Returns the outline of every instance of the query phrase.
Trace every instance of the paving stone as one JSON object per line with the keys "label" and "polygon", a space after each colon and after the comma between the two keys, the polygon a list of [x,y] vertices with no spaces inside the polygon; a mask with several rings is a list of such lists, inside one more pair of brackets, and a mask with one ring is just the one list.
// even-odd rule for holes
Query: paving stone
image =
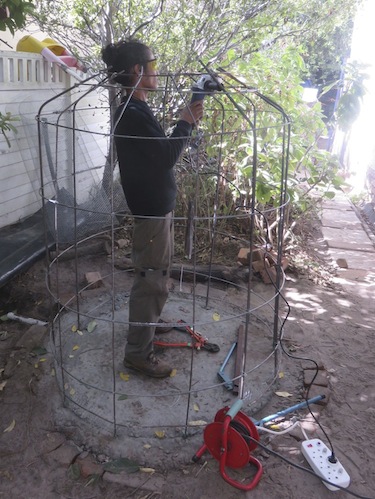
{"label": "paving stone", "polygon": [[343,226],[349,229],[358,229],[362,230],[362,226],[361,222],[353,210],[345,211],[329,209],[330,210],[323,210],[322,219],[322,223],[323,227],[337,228],[342,230]]}
{"label": "paving stone", "polygon": [[349,229],[345,231],[345,237],[343,237],[343,229],[327,227],[323,227],[322,231],[325,240],[330,248],[334,248],[354,251],[369,252],[374,252],[374,247],[371,241],[365,232],[361,229]]}

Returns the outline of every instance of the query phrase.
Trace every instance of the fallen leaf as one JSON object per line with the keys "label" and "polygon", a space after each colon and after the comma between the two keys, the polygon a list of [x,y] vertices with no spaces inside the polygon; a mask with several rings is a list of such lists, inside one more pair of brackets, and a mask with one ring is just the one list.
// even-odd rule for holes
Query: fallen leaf
{"label": "fallen leaf", "polygon": [[7,433],[12,431],[14,428],[16,423],[14,419],[13,419],[11,423],[3,432],[3,433]]}
{"label": "fallen leaf", "polygon": [[75,351],[79,349],[80,347],[78,345],[74,345],[76,346],[73,346],[72,350]]}
{"label": "fallen leaf", "polygon": [[118,401],[124,400],[128,399],[128,396],[126,395],[121,395],[118,397]]}
{"label": "fallen leaf", "polygon": [[90,333],[96,328],[97,324],[95,320],[94,320],[90,322],[87,327],[87,331]]}
{"label": "fallen leaf", "polygon": [[36,356],[43,355],[45,355],[47,352],[46,348],[38,346],[32,349],[32,354]]}
{"label": "fallen leaf", "polygon": [[69,357],[69,358],[73,359],[71,358],[74,358],[74,355],[70,354]]}
{"label": "fallen leaf", "polygon": [[78,326],[74,325],[71,327],[71,331],[74,332],[76,332],[78,328],[76,327]]}
{"label": "fallen leaf", "polygon": [[70,395],[72,396],[76,393],[74,388],[71,388],[69,392]]}
{"label": "fallen leaf", "polygon": [[176,376],[177,372],[177,369],[172,369],[171,374],[170,372],[170,377],[172,377]]}
{"label": "fallen leaf", "polygon": [[199,420],[197,421],[192,421],[188,422],[188,425],[191,426],[202,426],[207,425],[207,422],[203,420]]}
{"label": "fallen leaf", "polygon": [[7,382],[6,380],[2,382],[0,382],[0,391],[4,391],[3,390]]}
{"label": "fallen leaf", "polygon": [[120,375],[119,373],[121,379],[124,381],[129,381],[130,377],[130,375],[128,374],[126,374],[122,372],[120,372]]}
{"label": "fallen leaf", "polygon": [[34,368],[38,369],[39,368],[39,364],[37,363],[35,363],[34,366]]}
{"label": "fallen leaf", "polygon": [[51,370],[51,374],[50,372],[51,376],[55,376],[56,374],[55,370],[53,367]]}
{"label": "fallen leaf", "polygon": [[284,372],[280,372],[278,376],[280,379],[284,378]]}
{"label": "fallen leaf", "polygon": [[83,336],[83,332],[82,331],[77,329],[77,331],[76,331],[78,335]]}
{"label": "fallen leaf", "polygon": [[4,322],[9,320],[9,319],[6,313],[4,316],[3,314],[0,318],[0,320]]}
{"label": "fallen leaf", "polygon": [[139,470],[145,473],[149,473],[151,474],[155,473],[155,469],[151,468],[144,467],[146,468],[141,467]]}
{"label": "fallen leaf", "polygon": [[78,463],[74,463],[69,466],[68,471],[69,478],[70,478],[73,480],[77,480],[79,479],[81,474],[80,467]]}
{"label": "fallen leaf", "polygon": [[151,445],[149,444],[145,444],[143,447],[146,449],[150,449],[151,447]]}
{"label": "fallen leaf", "polygon": [[155,435],[160,439],[163,439],[165,436],[165,431],[160,430],[156,430],[158,431],[155,431]]}
{"label": "fallen leaf", "polygon": [[200,409],[198,404],[196,403],[195,402],[194,406],[193,406],[195,411],[198,412]]}
{"label": "fallen leaf", "polygon": [[48,359],[44,358],[41,358],[40,357],[39,362],[44,362]]}
{"label": "fallen leaf", "polygon": [[89,475],[89,476],[86,483],[85,482],[85,487],[93,485],[96,485],[99,481],[101,477],[101,475],[99,474],[91,474],[93,475]]}
{"label": "fallen leaf", "polygon": [[276,395],[280,397],[287,398],[292,396],[292,394],[288,392],[282,391],[278,392],[275,392]]}
{"label": "fallen leaf", "polygon": [[0,341],[4,341],[9,338],[9,334],[8,332],[4,330],[5,331],[0,331]]}
{"label": "fallen leaf", "polygon": [[214,321],[219,321],[220,319],[220,314],[216,312],[214,313],[213,313],[212,317]]}

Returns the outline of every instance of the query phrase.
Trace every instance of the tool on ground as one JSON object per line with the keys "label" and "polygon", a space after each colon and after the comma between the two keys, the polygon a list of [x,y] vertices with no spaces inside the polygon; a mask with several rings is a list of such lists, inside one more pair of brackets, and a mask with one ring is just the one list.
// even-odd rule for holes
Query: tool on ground
{"label": "tool on ground", "polygon": [[183,320],[179,320],[178,323],[182,326],[173,328],[183,332],[188,332],[192,338],[194,342],[162,342],[158,340],[154,341],[154,345],[165,347],[188,347],[193,348],[199,350],[204,349],[212,353],[216,353],[220,351],[220,347],[216,344],[210,343],[207,338],[203,337],[200,333],[197,332],[192,328]]}
{"label": "tool on ground", "polygon": [[220,77],[207,74],[200,77],[197,82],[196,81],[192,87],[192,94],[191,103],[199,100],[203,100],[205,96],[211,94],[216,91],[221,91],[224,89],[222,81]]}
{"label": "tool on ground", "polygon": [[236,358],[234,374],[233,385],[233,393],[236,395],[242,395],[244,379],[243,374],[244,376],[245,352],[245,327],[241,324],[238,329]]}
{"label": "tool on ground", "polygon": [[222,364],[217,374],[220,380],[224,382],[224,386],[229,390],[233,390],[234,384],[234,382],[232,378],[225,373],[225,369],[237,345],[237,342],[234,342],[231,347]]}
{"label": "tool on ground", "polygon": [[302,402],[280,411],[274,414],[268,416],[258,421],[253,421],[253,423],[257,426],[261,426],[265,423],[273,420],[295,411],[296,410],[306,407],[311,404],[316,403],[325,398],[325,395],[319,395],[317,396],[312,398],[304,401]]}
{"label": "tool on ground", "polygon": [[[256,448],[259,437],[257,430],[253,422],[241,411],[243,402],[240,398],[230,407],[225,407],[217,412],[213,423],[207,425],[204,431],[204,444],[193,457],[193,461],[197,462],[207,449],[220,464],[220,473],[223,479],[232,486],[241,490],[249,491],[257,485],[261,477],[263,469],[261,463],[250,454]],[[248,483],[239,482],[228,476],[226,468],[242,468],[249,463],[256,466],[256,473],[253,479]]]}

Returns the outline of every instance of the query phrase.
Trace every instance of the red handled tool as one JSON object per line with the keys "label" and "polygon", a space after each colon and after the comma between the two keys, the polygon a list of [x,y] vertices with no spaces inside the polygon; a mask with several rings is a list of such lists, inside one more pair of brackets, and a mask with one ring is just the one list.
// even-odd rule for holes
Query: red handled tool
{"label": "red handled tool", "polygon": [[182,320],[180,320],[177,322],[183,326],[181,327],[176,327],[177,330],[189,333],[192,338],[193,342],[164,342],[156,340],[154,341],[154,345],[165,347],[188,347],[198,349],[196,350],[204,349],[212,353],[216,353],[220,351],[220,348],[217,344],[209,343],[207,338],[204,337],[189,326],[188,326],[186,322]]}
{"label": "red handled tool", "polygon": [[[226,407],[218,411],[213,422],[206,427],[204,431],[204,444],[193,457],[193,461],[197,462],[207,449],[214,458],[220,462],[220,471],[221,475],[226,482],[238,489],[248,491],[254,488],[259,482],[263,471],[262,464],[250,454],[256,448],[259,437],[257,430],[253,422],[240,410],[243,404],[243,400],[238,400],[230,407]],[[241,468],[249,463],[255,465],[256,469],[256,473],[251,482],[246,484],[238,482],[228,475],[226,468]]]}

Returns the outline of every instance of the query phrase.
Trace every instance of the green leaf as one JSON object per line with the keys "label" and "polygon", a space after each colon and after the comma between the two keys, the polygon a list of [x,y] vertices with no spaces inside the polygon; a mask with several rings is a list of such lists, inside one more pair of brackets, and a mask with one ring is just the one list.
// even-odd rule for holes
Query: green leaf
{"label": "green leaf", "polygon": [[99,481],[101,477],[101,475],[99,474],[92,474],[91,476],[90,474],[85,484],[85,487],[92,486],[96,485]]}
{"label": "green leaf", "polygon": [[121,395],[118,397],[118,401],[124,400],[128,399],[128,396],[126,395]]}
{"label": "green leaf", "polygon": [[97,324],[95,320],[93,320],[88,324],[87,329],[87,331],[90,333],[96,328]]}
{"label": "green leaf", "polygon": [[108,462],[104,464],[104,470],[114,474],[121,473],[123,470],[127,473],[133,473],[138,472],[140,468],[139,464],[132,460],[127,458],[121,458]]}
{"label": "green leaf", "polygon": [[36,356],[43,355],[45,355],[47,352],[46,348],[38,346],[32,349],[32,354]]}
{"label": "green leaf", "polygon": [[74,463],[70,465],[68,469],[68,474],[69,478],[73,480],[77,480],[80,478],[81,474],[80,467],[77,463]]}

